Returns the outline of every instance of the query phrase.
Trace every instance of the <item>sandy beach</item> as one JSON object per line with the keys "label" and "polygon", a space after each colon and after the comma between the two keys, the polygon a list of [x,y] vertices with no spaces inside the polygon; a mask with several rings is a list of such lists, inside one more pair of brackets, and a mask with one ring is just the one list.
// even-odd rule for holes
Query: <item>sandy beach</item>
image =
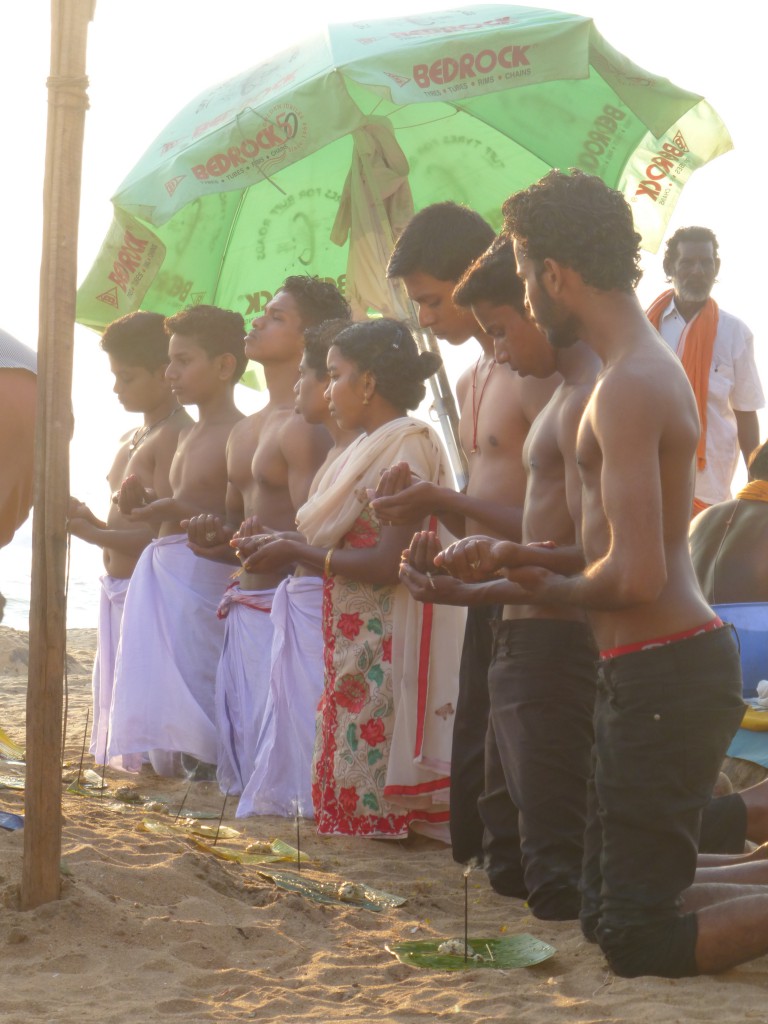
{"label": "sandy beach", "polygon": [[[309,821],[301,828],[302,874],[306,880],[360,883],[406,899],[405,905],[378,913],[351,905],[325,905],[278,887],[258,872],[271,868],[223,860],[197,845],[194,834],[139,831],[142,822],[169,827],[183,798],[186,812],[220,814],[223,799],[214,783],[163,780],[146,770],[136,777],[108,770],[105,790],[82,796],[63,791],[62,899],[27,913],[18,909],[24,831],[0,831],[0,939],[3,983],[0,1018],[5,1024],[121,1024],[183,1020],[188,1024],[253,1020],[289,1022],[450,1021],[594,1024],[612,1022],[768,1022],[768,962],[765,958],[715,978],[672,981],[651,978],[624,980],[611,976],[599,951],[583,940],[576,924],[535,921],[521,902],[494,895],[480,870],[469,878],[469,936],[500,937],[527,933],[556,947],[554,957],[534,967],[512,970],[431,971],[400,964],[384,947],[398,941],[459,936],[463,933],[463,876],[444,846],[419,836],[404,842],[317,838]],[[77,779],[89,696],[96,630],[68,631],[68,721],[64,777]],[[0,626],[0,726],[22,748],[25,741],[27,634]],[[253,840],[296,842],[295,822],[271,816],[236,821],[234,798],[224,808],[223,824],[242,834],[225,842],[240,849]],[[23,791],[1,788],[0,810],[23,814]],[[114,799],[124,787],[158,803],[156,811]],[[212,832],[217,820],[201,819]],[[82,769],[94,768],[87,754]],[[295,871],[295,863],[274,866]]]}

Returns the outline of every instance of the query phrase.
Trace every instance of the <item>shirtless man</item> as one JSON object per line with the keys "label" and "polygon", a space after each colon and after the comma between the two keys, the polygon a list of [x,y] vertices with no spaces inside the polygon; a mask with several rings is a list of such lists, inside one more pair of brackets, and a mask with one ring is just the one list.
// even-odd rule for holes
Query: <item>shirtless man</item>
{"label": "shirtless man", "polygon": [[647,322],[632,288],[638,280],[638,242],[625,198],[590,175],[555,172],[509,199],[503,209],[533,317],[556,348],[584,340],[605,365],[578,430],[577,456],[583,489],[582,538],[587,568],[565,576],[533,550],[532,565],[520,566],[519,549],[479,540],[462,551],[464,565],[451,568],[479,578],[501,570],[539,605],[586,608],[601,652],[595,719],[594,775],[590,790],[583,880],[582,927],[587,937],[598,941],[612,968],[621,976],[654,975],[677,977],[720,971],[768,951],[768,895],[753,894],[717,901],[681,915],[679,896],[693,882],[702,810],[711,794],[725,752],[743,714],[739,654],[731,631],[717,620],[701,594],[689,556],[687,536],[699,426],[694,398],[681,367]]}
{"label": "shirtless man", "polygon": [[169,472],[180,432],[193,422],[171,391],[165,376],[168,360],[168,340],[162,314],[142,311],[129,314],[108,325],[101,339],[101,348],[107,353],[118,399],[126,411],[143,413],[143,425],[123,437],[107,477],[112,497],[106,522],[100,521],[83,502],[70,499],[69,534],[102,548],[106,574],[102,577],[97,647],[93,673],[93,716],[90,749],[98,763],[106,763],[109,717],[113,688],[115,661],[125,599],[129,581],[141,553],[158,532],[152,525],[132,522],[119,510],[118,497],[123,482],[129,475],[160,498],[170,496]]}
{"label": "shirtless man", "polygon": [[[476,212],[448,201],[427,207],[413,217],[397,241],[388,266],[388,277],[401,279],[409,296],[418,308],[419,324],[454,346],[476,337],[482,349],[476,363],[458,379],[457,394],[460,415],[459,438],[468,460],[468,483],[465,494],[423,483],[376,504],[377,514],[388,516],[390,522],[413,522],[435,513],[456,537],[481,531],[519,540],[525,484],[521,453],[531,423],[551,395],[557,381],[524,380],[505,366],[496,365],[492,340],[479,327],[470,309],[457,306],[452,297],[457,283],[470,264],[492,243],[496,233]],[[477,807],[484,781],[484,750],[488,719],[487,675],[492,639],[490,624],[499,608],[484,604],[469,609],[460,669],[460,688],[454,728],[451,773],[451,839],[454,859],[461,863],[483,858],[483,823]],[[500,891],[516,892],[518,888],[516,854],[508,865],[500,845],[488,867],[489,876]]]}
{"label": "shirtless man", "polygon": [[[215,673],[223,642],[223,624],[216,618],[216,610],[231,571],[226,564],[196,558],[189,549],[182,521],[204,513],[223,517],[227,490],[227,442],[232,429],[243,418],[234,403],[234,386],[247,362],[243,350],[244,322],[239,314],[210,306],[194,306],[166,319],[165,328],[170,337],[166,377],[175,396],[183,405],[197,405],[199,419],[183,429],[169,472],[170,495],[158,497],[132,476],[124,482],[118,504],[130,521],[158,528],[158,539],[151,542],[137,563],[126,597],[121,644],[115,674],[109,753],[116,755],[148,751],[158,773],[174,774],[178,768],[178,754],[188,755],[189,770],[198,771],[197,761],[207,766],[216,761],[216,728],[214,714]],[[211,773],[201,766],[202,776]]]}
{"label": "shirtless man", "polygon": [[750,480],[735,498],[711,506],[696,517],[691,524],[689,539],[692,560],[702,591],[709,602],[732,603],[753,602],[768,603],[768,442],[764,442],[751,455],[748,462]]}
{"label": "shirtless man", "polygon": [[[324,676],[322,622],[323,579],[315,571],[298,563],[292,575],[282,580],[276,591],[270,616],[274,631],[269,678],[269,694],[264,715],[265,727],[259,738],[252,773],[246,782],[237,810],[238,818],[254,814],[312,815],[311,764],[314,745],[316,711],[322,692]],[[307,328],[304,334],[304,350],[299,367],[299,378],[294,387],[296,410],[308,424],[326,427],[333,442],[309,489],[310,497],[326,470],[357,436],[359,432],[342,429],[332,415],[325,394],[328,387],[327,354],[336,336],[350,322],[346,319],[335,319]],[[240,534],[230,542],[247,568],[248,555],[258,550],[264,538],[256,540],[251,531],[255,524],[246,523]]]}
{"label": "shirtless man", "polygon": [[[228,487],[225,516],[209,514],[195,517],[187,524],[190,546],[198,555],[237,564],[236,556],[229,543],[235,533],[262,533],[265,525],[276,531],[294,530],[296,510],[306,501],[312,481],[333,442],[324,424],[312,424],[296,413],[294,392],[303,351],[305,329],[329,319],[349,319],[349,306],[334,285],[309,276],[288,276],[245,338],[245,354],[263,365],[269,400],[263,409],[235,425],[227,446]],[[252,773],[269,694],[269,670],[273,633],[269,614],[276,589],[288,572],[254,573],[245,570],[227,591],[218,613],[225,619],[225,642],[217,673],[216,702],[218,733],[217,778],[223,793],[241,794]]]}
{"label": "shirtless man", "polygon": [[[496,623],[494,649],[489,673],[490,719],[486,750],[486,782],[480,808],[492,844],[512,824],[520,836],[522,884],[520,893],[536,917],[552,919],[577,918],[590,760],[595,687],[594,664],[597,654],[583,610],[505,603],[502,620]],[[454,294],[455,301],[470,308],[485,332],[494,339],[497,362],[510,365],[521,377],[548,378],[557,371],[563,381],[531,427],[522,453],[527,479],[522,530],[522,546],[548,541],[562,571],[574,571],[584,565],[575,523],[580,522],[581,488],[574,456],[577,429],[601,363],[584,343],[555,351],[524,311],[524,286],[518,276],[511,242],[500,239],[469,268]],[[484,584],[471,598],[504,601],[509,592],[520,588],[503,579]],[[438,578],[438,587],[456,583]],[[493,863],[493,845],[488,852]]]}

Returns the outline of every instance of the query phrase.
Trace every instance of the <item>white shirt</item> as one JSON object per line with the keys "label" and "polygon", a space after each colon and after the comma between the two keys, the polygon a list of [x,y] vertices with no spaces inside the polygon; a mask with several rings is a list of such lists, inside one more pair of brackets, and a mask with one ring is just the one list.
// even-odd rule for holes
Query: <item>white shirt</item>
{"label": "white shirt", "polygon": [[35,352],[23,345],[0,328],[0,368],[15,368],[26,369],[36,373],[37,369],[37,360]]}
{"label": "white shirt", "polygon": [[[735,411],[756,411],[766,404],[754,357],[752,333],[743,322],[720,308],[709,380],[707,407],[706,467],[696,473],[695,497],[709,505],[729,499],[732,479],[738,463],[739,449]],[[677,309],[672,298],[661,319],[658,332],[680,357],[679,344],[686,322]]]}

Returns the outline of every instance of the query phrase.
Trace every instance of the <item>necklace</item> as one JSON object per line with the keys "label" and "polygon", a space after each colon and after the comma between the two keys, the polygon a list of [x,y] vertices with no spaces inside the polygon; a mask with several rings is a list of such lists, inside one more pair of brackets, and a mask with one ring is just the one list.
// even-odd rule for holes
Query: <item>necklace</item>
{"label": "necklace", "polygon": [[171,412],[161,419],[152,424],[138,428],[134,433],[129,445],[129,451],[133,452],[144,442],[151,432],[154,429],[172,418],[183,406],[177,405]]}
{"label": "necklace", "polygon": [[485,390],[492,374],[497,364],[495,360],[493,361],[480,391],[479,397],[476,396],[477,388],[477,379],[479,367],[483,356],[481,355],[478,359],[473,371],[472,388],[472,412],[473,430],[471,454],[478,453],[477,439],[479,414]]}

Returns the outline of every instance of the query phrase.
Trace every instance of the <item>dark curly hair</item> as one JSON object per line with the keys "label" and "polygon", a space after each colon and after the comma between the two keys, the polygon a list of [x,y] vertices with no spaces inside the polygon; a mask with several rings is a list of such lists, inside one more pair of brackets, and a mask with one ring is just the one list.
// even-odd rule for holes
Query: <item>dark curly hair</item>
{"label": "dark curly hair", "polygon": [[495,236],[494,230],[476,211],[449,201],[429,205],[416,213],[399,236],[389,260],[386,276],[391,279],[400,278],[416,273],[426,273],[441,281],[457,281],[470,264],[491,244]]}
{"label": "dark curly hair", "polygon": [[492,244],[466,271],[453,293],[452,297],[455,304],[462,307],[470,307],[480,301],[486,301],[496,305],[505,305],[513,307],[523,316],[527,316],[525,305],[525,286],[517,272],[516,261],[512,244],[509,238],[500,235]]}
{"label": "dark curly hair", "polygon": [[287,292],[294,300],[298,308],[302,323],[305,327],[315,325],[331,319],[351,319],[350,306],[333,283],[315,276],[305,275],[288,276],[278,290]]}
{"label": "dark curly hair", "polygon": [[663,268],[668,280],[670,279],[678,256],[680,243],[689,242],[711,242],[713,249],[713,253],[715,261],[719,260],[718,251],[718,242],[714,232],[710,229],[698,226],[691,226],[678,229],[668,240],[663,260]]}
{"label": "dark curly hair", "polygon": [[168,346],[169,338],[164,329],[165,318],[162,314],[146,311],[136,311],[126,315],[108,324],[101,338],[101,347],[104,352],[115,357],[128,366],[141,367],[151,372],[168,363]]}
{"label": "dark curly hair", "polygon": [[405,323],[391,318],[381,318],[351,324],[339,333],[333,343],[344,359],[354,363],[361,372],[370,372],[376,381],[376,392],[398,409],[415,410],[427,394],[424,382],[440,368],[442,360],[436,352],[419,352],[413,336]]}
{"label": "dark curly hair", "polygon": [[232,382],[237,382],[244,372],[247,362],[244,346],[245,332],[245,324],[242,314],[210,305],[199,305],[189,307],[165,319],[165,331],[169,337],[175,333],[187,337],[192,336],[210,357],[229,353],[236,357],[236,366]]}
{"label": "dark curly hair", "polygon": [[308,327],[304,333],[304,364],[314,372],[319,381],[328,376],[327,366],[327,356],[329,348],[335,343],[336,338],[341,331],[351,324],[350,318],[336,318]]}
{"label": "dark curly hair", "polygon": [[522,246],[527,256],[537,264],[549,257],[579,273],[585,284],[604,291],[614,290],[631,292],[643,275],[639,267],[639,244],[642,237],[635,231],[631,210],[623,195],[607,186],[600,178],[572,168],[569,174],[554,169],[537,182],[507,199],[504,204],[505,231]]}

